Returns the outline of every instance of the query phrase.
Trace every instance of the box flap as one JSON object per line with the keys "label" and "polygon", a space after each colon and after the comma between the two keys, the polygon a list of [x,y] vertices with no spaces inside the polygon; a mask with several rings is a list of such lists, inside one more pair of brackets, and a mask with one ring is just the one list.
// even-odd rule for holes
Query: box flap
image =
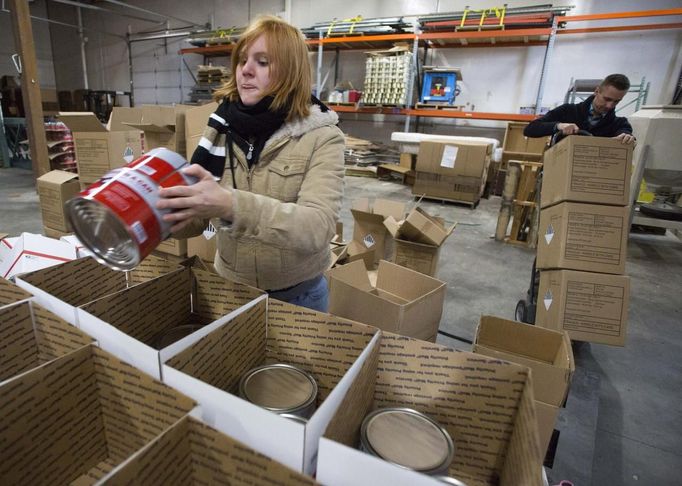
{"label": "box flap", "polygon": [[400,220],[404,218],[406,211],[406,205],[404,202],[382,199],[376,199],[373,206],[373,213],[383,216],[385,218],[389,216],[393,216],[395,220]]}
{"label": "box flap", "polygon": [[446,285],[444,282],[424,274],[387,261],[382,260],[379,264],[377,275],[377,279],[376,288],[400,297],[406,301],[411,302],[439,289]]}
{"label": "box flap", "polygon": [[72,132],[107,132],[106,128],[92,112],[59,112],[58,117]]}
{"label": "box flap", "polygon": [[113,107],[107,126],[110,131],[125,131],[130,130],[130,127],[124,123],[141,123],[143,114],[143,108],[139,107]]}
{"label": "box flap", "polygon": [[60,170],[52,170],[52,171],[45,173],[36,180],[40,183],[58,184],[62,184],[69,181],[74,179],[78,179],[78,174],[71,172],[64,171]]}
{"label": "box flap", "polygon": [[399,236],[401,228],[401,222],[396,221],[393,216],[388,216],[383,223],[387,230],[388,230],[392,237],[397,239]]}
{"label": "box flap", "polygon": [[373,287],[370,282],[365,265],[362,261],[357,260],[330,270],[327,272],[327,276],[331,279],[336,279],[364,291],[369,292],[373,290]]}
{"label": "box flap", "polygon": [[158,133],[171,134],[175,133],[175,125],[157,125],[149,123],[134,123],[124,122],[123,124],[133,128],[141,130],[147,132]]}

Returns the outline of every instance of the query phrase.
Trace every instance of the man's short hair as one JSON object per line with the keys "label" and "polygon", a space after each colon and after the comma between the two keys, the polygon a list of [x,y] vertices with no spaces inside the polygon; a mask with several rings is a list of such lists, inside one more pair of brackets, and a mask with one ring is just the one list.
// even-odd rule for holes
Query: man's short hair
{"label": "man's short hair", "polygon": [[626,75],[620,74],[610,74],[601,82],[600,87],[612,86],[618,90],[623,91],[627,91],[630,87],[630,82]]}

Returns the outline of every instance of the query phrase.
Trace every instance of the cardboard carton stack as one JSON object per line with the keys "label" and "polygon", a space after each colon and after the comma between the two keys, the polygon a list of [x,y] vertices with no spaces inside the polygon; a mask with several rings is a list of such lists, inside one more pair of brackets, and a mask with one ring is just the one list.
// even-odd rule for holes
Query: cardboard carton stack
{"label": "cardboard carton stack", "polygon": [[531,368],[540,448],[543,453],[547,450],[559,411],[567,396],[575,368],[570,339],[565,331],[561,332],[490,316],[482,316],[477,329],[472,352],[493,358],[512,362]]}
{"label": "cardboard carton stack", "polygon": [[416,166],[416,179],[411,192],[415,195],[469,204],[474,207],[481,198],[485,184],[492,151],[492,144],[468,142],[448,142],[424,141],[420,143]]}
{"label": "cardboard carton stack", "polygon": [[629,278],[624,276],[630,213],[630,182],[632,147],[610,138],[570,136],[545,152],[537,258],[537,268],[541,270],[536,319],[536,324],[553,329],[566,330],[572,339],[621,346],[625,346],[629,295]]}

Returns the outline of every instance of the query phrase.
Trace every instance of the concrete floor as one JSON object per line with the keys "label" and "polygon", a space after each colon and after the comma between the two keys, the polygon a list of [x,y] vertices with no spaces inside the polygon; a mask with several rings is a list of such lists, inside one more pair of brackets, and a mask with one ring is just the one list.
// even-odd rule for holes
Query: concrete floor
{"label": "concrete floor", "polygon": [[[561,411],[558,427],[561,431],[553,469],[547,470],[551,485],[567,478],[577,486],[628,485],[680,485],[682,458],[682,337],[682,242],[669,233],[665,236],[633,234],[629,238],[627,272],[631,279],[628,340],[626,348],[582,343],[575,343],[576,374],[565,409]],[[493,239],[500,199],[482,200],[476,210],[452,204],[422,202],[428,212],[459,224],[442,248],[439,278],[448,283],[448,293],[440,329],[468,340],[473,338],[480,314],[489,314],[513,319],[516,302],[524,297],[529,283],[533,251],[497,242]],[[38,202],[30,170],[0,169],[0,231],[15,235],[23,231],[40,233],[42,229]],[[366,178],[348,177],[346,181],[346,196],[342,215],[345,239],[351,239],[353,223],[349,209],[351,200],[357,197],[377,197],[413,202],[409,188],[395,183]],[[470,344],[439,335],[439,343],[468,351]]]}

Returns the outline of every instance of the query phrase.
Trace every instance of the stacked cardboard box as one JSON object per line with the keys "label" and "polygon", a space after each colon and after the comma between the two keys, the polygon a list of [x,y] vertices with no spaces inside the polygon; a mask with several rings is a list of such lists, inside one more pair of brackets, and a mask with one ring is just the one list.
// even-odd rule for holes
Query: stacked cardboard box
{"label": "stacked cardboard box", "polygon": [[485,184],[492,151],[492,144],[468,142],[447,142],[425,141],[420,143],[416,166],[416,179],[411,192],[415,195],[421,195],[432,198],[449,200],[474,205],[480,200]]}
{"label": "stacked cardboard box", "polygon": [[536,323],[543,327],[567,331],[572,339],[621,346],[625,346],[629,292],[629,278],[624,276],[630,211],[630,182],[632,147],[608,138],[570,136],[545,152],[537,260],[537,268],[541,270]]}
{"label": "stacked cardboard box", "polygon": [[473,352],[495,358],[516,363],[531,369],[532,373],[536,415],[541,451],[546,451],[551,438],[559,411],[567,396],[572,376],[575,370],[574,360],[570,340],[566,332],[561,332],[490,316],[481,316],[473,346]]}

